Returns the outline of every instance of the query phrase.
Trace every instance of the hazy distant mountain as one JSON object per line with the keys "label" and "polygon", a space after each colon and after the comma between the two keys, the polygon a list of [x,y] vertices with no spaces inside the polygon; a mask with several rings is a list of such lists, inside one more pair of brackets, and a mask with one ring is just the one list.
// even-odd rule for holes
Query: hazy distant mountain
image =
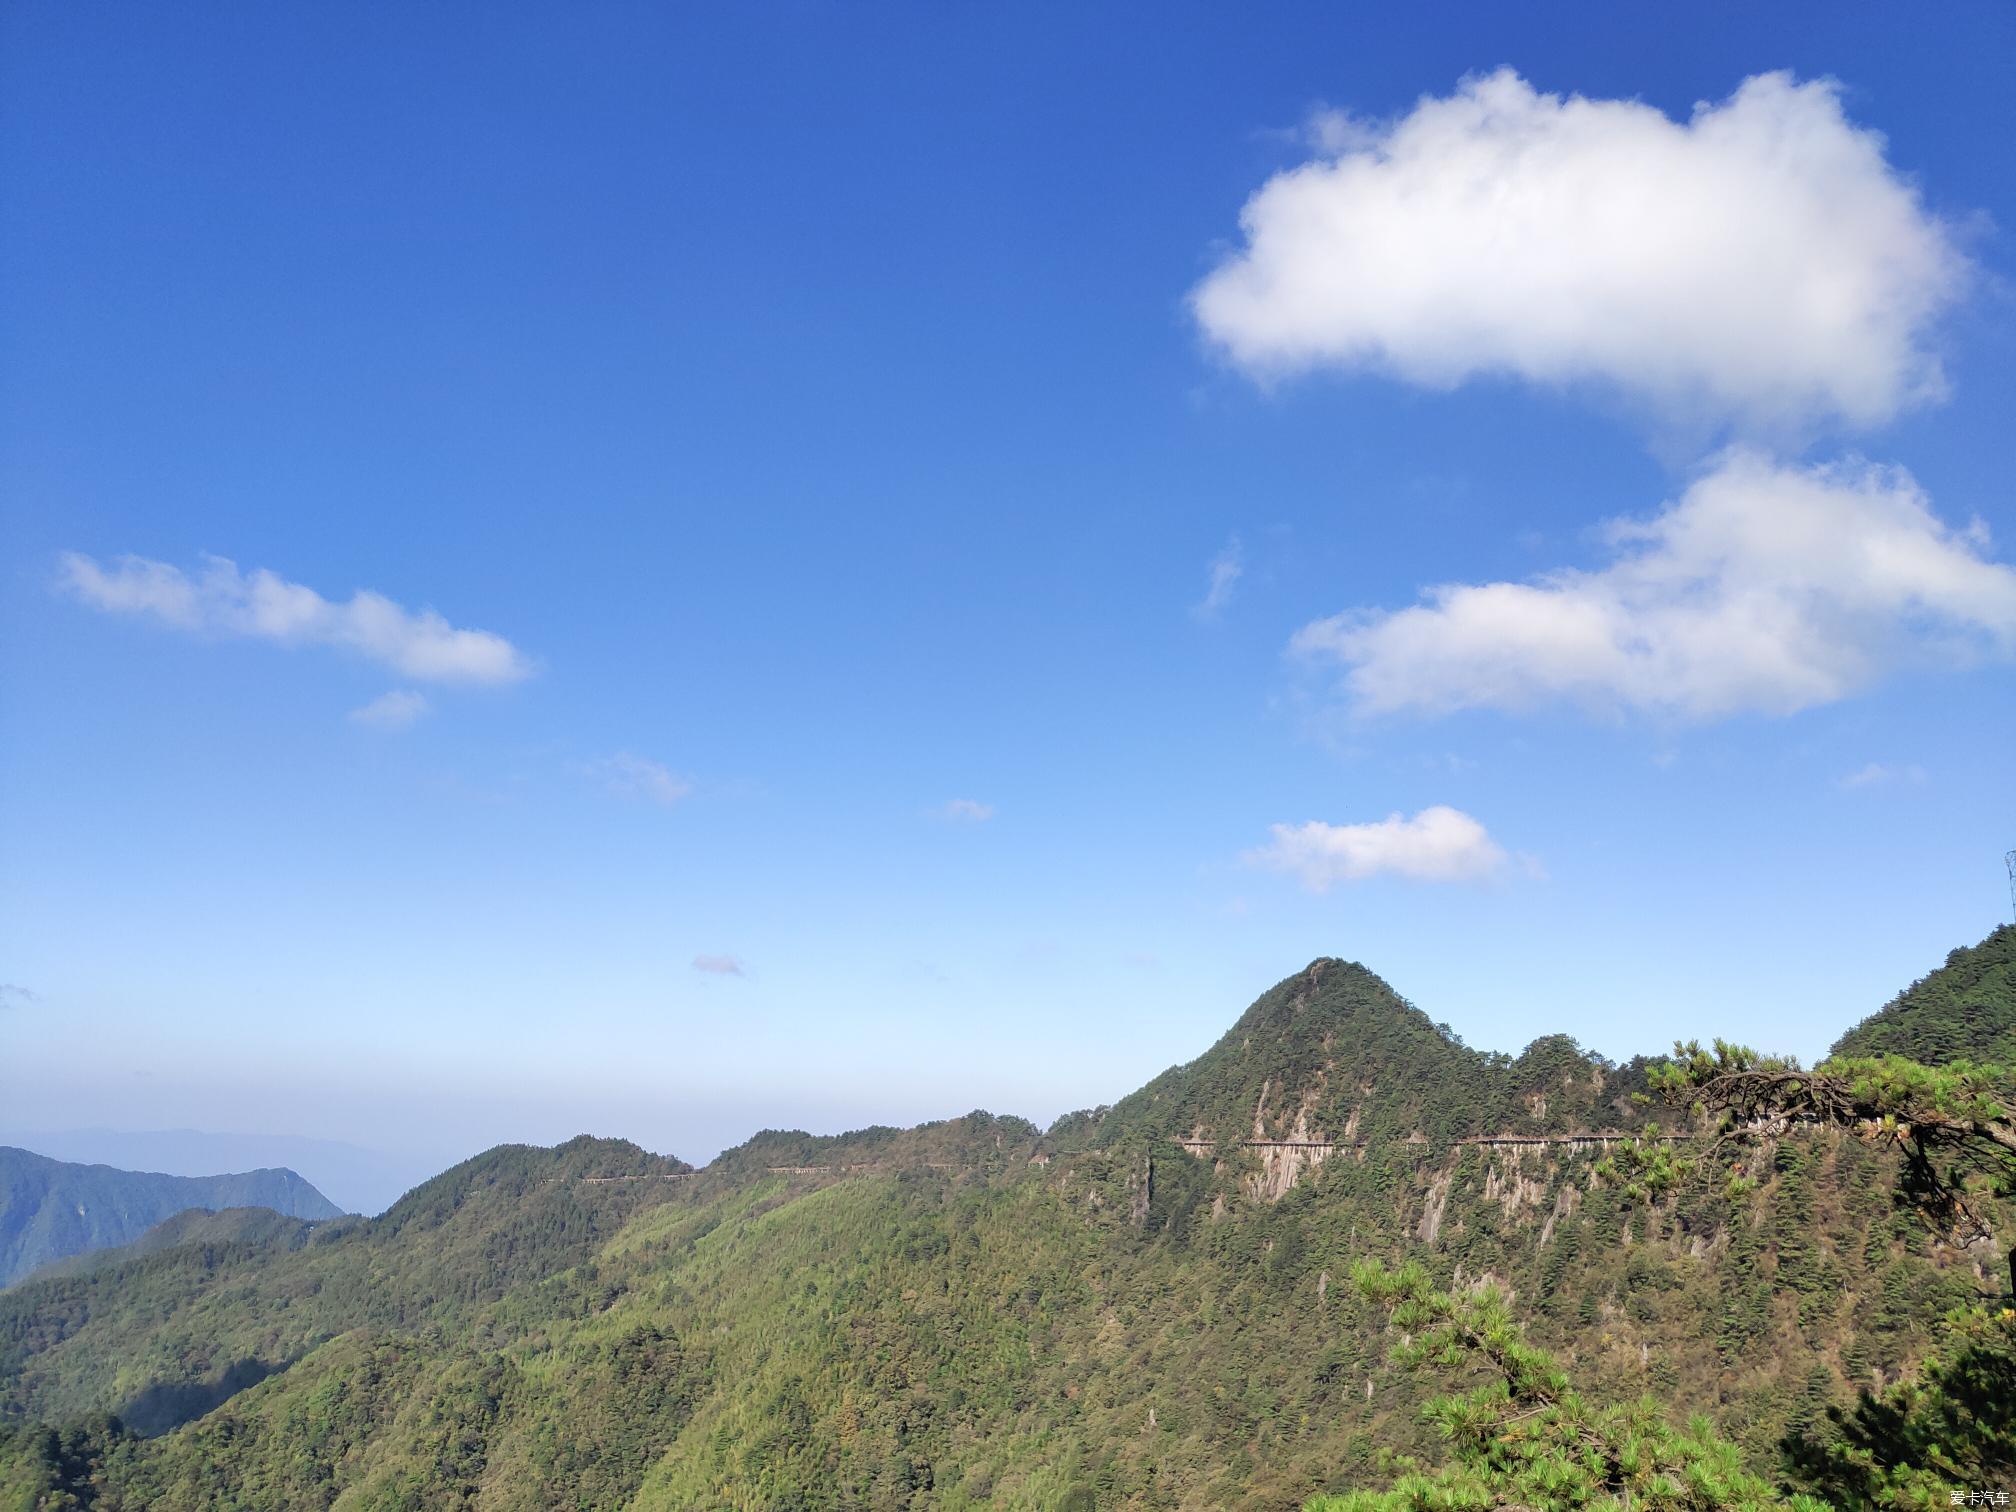
{"label": "hazy distant mountain", "polygon": [[340,1216],[340,1210],[297,1173],[283,1168],[203,1177],[188,1177],[63,1162],[23,1149],[0,1146],[0,1286],[11,1285],[44,1264],[99,1249],[128,1244],[165,1219],[190,1209],[266,1208],[290,1218],[323,1219]]}
{"label": "hazy distant mountain", "polygon": [[1944,965],[1904,990],[1889,1004],[1845,1034],[1830,1053],[1835,1056],[1901,1055],[1932,1065],[1964,1059],[1978,1063],[2016,1066],[2016,924],[1998,928],[1977,945],[1951,951]]}
{"label": "hazy distant mountain", "polygon": [[59,1160],[186,1176],[281,1167],[299,1172],[344,1212],[381,1213],[407,1191],[437,1173],[448,1158],[436,1152],[398,1153],[336,1141],[295,1136],[182,1129],[130,1131],[100,1128],[48,1130],[0,1125],[0,1145],[29,1149]]}

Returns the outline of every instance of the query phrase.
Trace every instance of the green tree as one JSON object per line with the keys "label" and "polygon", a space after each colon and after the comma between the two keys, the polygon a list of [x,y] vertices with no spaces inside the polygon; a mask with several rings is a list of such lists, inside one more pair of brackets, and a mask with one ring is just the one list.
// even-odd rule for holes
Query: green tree
{"label": "green tree", "polygon": [[1449,1462],[1433,1468],[1406,1459],[1392,1488],[1314,1499],[1306,1512],[1477,1512],[1521,1507],[1533,1512],[1629,1508],[1636,1512],[1823,1512],[1823,1504],[1802,1496],[1786,1497],[1744,1468],[1739,1451],[1699,1418],[1677,1428],[1650,1396],[1618,1404],[1595,1404],[1578,1393],[1553,1357],[1527,1342],[1496,1286],[1460,1293],[1436,1290],[1416,1263],[1390,1270],[1370,1260],[1354,1268],[1354,1281],[1369,1298],[1390,1307],[1392,1323],[1407,1335],[1395,1358],[1485,1374],[1481,1385],[1431,1401],[1425,1415],[1452,1450]]}
{"label": "green tree", "polygon": [[[1982,1199],[2016,1196],[2016,1109],[2008,1070],[1958,1060],[1935,1068],[1895,1055],[1834,1058],[1807,1072],[1792,1062],[1717,1041],[1711,1053],[1692,1043],[1676,1046],[1676,1060],[1653,1073],[1653,1084],[1673,1100],[1691,1100],[1699,1113],[1718,1116],[1723,1139],[1770,1140],[1801,1128],[1834,1128],[1900,1152],[1904,1163],[1900,1193],[1936,1225],[1962,1241],[1993,1237]],[[2005,1489],[2016,1472],[2016,1307],[1972,1306],[1949,1315],[1940,1347],[1914,1375],[1878,1393],[1863,1392],[1853,1409],[1828,1408],[1825,1424],[1796,1428],[1783,1445],[1792,1475],[1840,1509],[1923,1508],[1950,1505],[1954,1494]],[[2016,1293],[2016,1247],[2007,1251],[2012,1291]]]}
{"label": "green tree", "polygon": [[2016,1479],[2016,1309],[1966,1309],[1950,1317],[1939,1349],[1915,1375],[1879,1394],[1864,1394],[1853,1409],[1828,1408],[1825,1422],[1791,1436],[1784,1447],[1795,1477],[1844,1512],[1894,1508],[1921,1509],[1949,1506],[1954,1492],[2007,1490]]}
{"label": "green tree", "polygon": [[[1977,1198],[2016,1195],[2016,1104],[2008,1092],[2013,1078],[2007,1070],[1959,1061],[1933,1068],[1896,1055],[1830,1060],[1807,1072],[1795,1060],[1767,1056],[1717,1039],[1712,1053],[1693,1042],[1676,1045],[1675,1060],[1651,1072],[1652,1084],[1672,1101],[1691,1102],[1700,1114],[1719,1116],[1722,1137],[1737,1140],[1771,1139],[1799,1129],[1834,1128],[1897,1151],[1905,1164],[1901,1190],[1928,1218],[1963,1242],[1994,1237]],[[2016,1247],[2006,1252],[2012,1290],[2016,1290]]]}

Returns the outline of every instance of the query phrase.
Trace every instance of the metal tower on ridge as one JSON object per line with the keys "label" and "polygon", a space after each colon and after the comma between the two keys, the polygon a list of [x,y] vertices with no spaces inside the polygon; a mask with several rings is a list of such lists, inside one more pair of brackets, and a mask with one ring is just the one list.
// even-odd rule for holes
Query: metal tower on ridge
{"label": "metal tower on ridge", "polygon": [[2011,850],[2005,854],[2005,863],[2009,876],[2011,893],[2012,917],[2016,917],[2016,850]]}

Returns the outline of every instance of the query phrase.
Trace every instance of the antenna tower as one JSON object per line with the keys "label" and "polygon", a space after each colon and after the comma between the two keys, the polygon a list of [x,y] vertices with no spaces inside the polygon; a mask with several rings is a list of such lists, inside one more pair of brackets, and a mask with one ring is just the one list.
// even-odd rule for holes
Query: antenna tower
{"label": "antenna tower", "polygon": [[2005,854],[2005,864],[2009,874],[2011,893],[2012,915],[2016,915],[2016,850],[2011,850]]}

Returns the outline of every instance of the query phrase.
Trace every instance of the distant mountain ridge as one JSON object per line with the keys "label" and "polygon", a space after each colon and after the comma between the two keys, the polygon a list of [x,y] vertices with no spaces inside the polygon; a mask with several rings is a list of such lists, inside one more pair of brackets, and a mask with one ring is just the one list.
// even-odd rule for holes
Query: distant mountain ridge
{"label": "distant mountain ridge", "polygon": [[375,1215],[467,1152],[457,1147],[378,1149],[335,1140],[257,1132],[235,1132],[189,1129],[46,1128],[0,1123],[0,1145],[24,1148],[61,1161],[186,1176],[285,1168],[300,1174],[344,1211]]}
{"label": "distant mountain ridge", "polygon": [[1943,964],[1844,1035],[1829,1053],[1834,1057],[1896,1054],[1934,1065],[1964,1059],[1980,1064],[2016,1066],[2016,925],[2003,925],[1976,945],[1953,950]]}
{"label": "distant mountain ridge", "polygon": [[284,1167],[204,1177],[185,1177],[63,1162],[16,1147],[0,1147],[0,1287],[12,1285],[44,1265],[96,1250],[129,1244],[163,1221],[191,1209],[265,1208],[289,1218],[317,1220],[341,1216],[341,1211],[301,1176]]}

